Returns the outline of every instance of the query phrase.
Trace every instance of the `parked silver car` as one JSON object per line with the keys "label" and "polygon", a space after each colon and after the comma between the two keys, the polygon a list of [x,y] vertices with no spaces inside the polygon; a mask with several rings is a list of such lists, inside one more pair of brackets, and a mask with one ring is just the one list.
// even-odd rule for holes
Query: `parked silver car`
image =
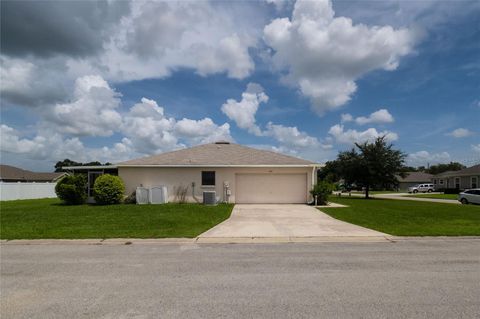
{"label": "parked silver car", "polygon": [[416,193],[421,192],[426,193],[426,192],[430,193],[435,191],[434,185],[432,184],[419,184],[408,188],[408,192],[411,193]]}
{"label": "parked silver car", "polygon": [[458,201],[459,201],[463,204],[467,204],[471,203],[476,204],[480,204],[480,188],[476,188],[476,189],[465,190],[465,191],[460,193],[458,196]]}

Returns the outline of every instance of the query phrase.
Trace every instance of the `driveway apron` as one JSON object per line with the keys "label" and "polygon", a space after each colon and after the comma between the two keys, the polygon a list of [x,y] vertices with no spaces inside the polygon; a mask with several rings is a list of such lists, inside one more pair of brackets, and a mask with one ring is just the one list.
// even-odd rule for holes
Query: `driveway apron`
{"label": "driveway apron", "polygon": [[254,237],[337,237],[368,237],[389,236],[383,233],[348,223],[335,219],[313,207],[305,205],[273,204],[236,204],[230,218],[209,230],[199,236],[201,238],[237,238]]}

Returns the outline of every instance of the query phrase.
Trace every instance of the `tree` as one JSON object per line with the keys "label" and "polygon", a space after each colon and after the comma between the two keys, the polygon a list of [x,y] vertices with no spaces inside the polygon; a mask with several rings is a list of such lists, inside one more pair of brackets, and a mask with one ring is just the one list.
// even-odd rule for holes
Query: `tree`
{"label": "tree", "polygon": [[58,161],[55,165],[55,172],[62,172],[66,171],[62,169],[62,167],[75,166],[102,166],[111,165],[111,163],[107,162],[104,164],[98,161],[87,162],[85,163],[73,161],[69,159],[65,159],[62,161]]}
{"label": "tree", "polygon": [[331,183],[335,183],[339,181],[341,178],[338,171],[338,165],[337,161],[327,161],[324,167],[323,167],[317,171],[317,180],[323,180]]}
{"label": "tree", "polygon": [[81,166],[82,164],[78,162],[73,161],[69,159],[65,159],[62,161],[58,161],[55,165],[55,172],[63,172],[62,167],[71,166]]}
{"label": "tree", "polygon": [[439,164],[430,166],[430,168],[426,169],[426,172],[434,175],[442,173],[448,171],[457,171],[465,168],[467,167],[462,164],[457,162],[451,162],[448,164]]}
{"label": "tree", "polygon": [[404,177],[406,171],[404,165],[406,154],[398,150],[394,150],[392,144],[387,144],[384,136],[378,138],[372,143],[366,142],[362,144],[355,143],[356,148],[349,151],[339,153],[337,161],[339,175],[344,179],[346,184],[356,184],[365,187],[365,197],[369,199],[369,192],[371,188],[375,186],[398,185],[397,175]]}

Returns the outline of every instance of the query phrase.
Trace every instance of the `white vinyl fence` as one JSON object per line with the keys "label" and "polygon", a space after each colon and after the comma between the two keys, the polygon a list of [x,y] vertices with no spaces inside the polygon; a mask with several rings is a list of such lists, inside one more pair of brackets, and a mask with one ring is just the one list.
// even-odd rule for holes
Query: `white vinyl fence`
{"label": "white vinyl fence", "polygon": [[25,183],[21,182],[15,183],[8,183],[0,182],[0,200],[4,201],[5,200],[29,199],[44,198],[53,198],[57,197],[55,193],[55,189],[56,183],[52,183],[40,182],[37,183],[33,182]]}

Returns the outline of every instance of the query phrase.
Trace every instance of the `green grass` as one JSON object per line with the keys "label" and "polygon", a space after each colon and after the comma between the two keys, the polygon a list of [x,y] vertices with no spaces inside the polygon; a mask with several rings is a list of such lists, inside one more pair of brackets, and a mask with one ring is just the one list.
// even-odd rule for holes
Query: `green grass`
{"label": "green grass", "polygon": [[468,205],[456,205],[440,203],[411,201],[404,201],[389,199],[338,198],[334,197],[330,201],[350,206],[345,208],[321,208],[322,211],[337,219],[393,235],[402,236],[480,236],[480,206]]}
{"label": "green grass", "polygon": [[446,199],[457,200],[458,195],[456,194],[430,194],[426,193],[428,194],[422,194],[408,195],[404,197],[423,198],[442,199]]}
{"label": "green grass", "polygon": [[133,205],[122,205],[100,206],[91,205],[71,206],[65,206],[57,199],[40,199],[36,200],[5,201],[0,203],[0,239],[61,239],[104,238],[154,238],[195,237],[226,219],[230,216],[233,206],[225,204],[214,206],[207,206],[196,204]]}

